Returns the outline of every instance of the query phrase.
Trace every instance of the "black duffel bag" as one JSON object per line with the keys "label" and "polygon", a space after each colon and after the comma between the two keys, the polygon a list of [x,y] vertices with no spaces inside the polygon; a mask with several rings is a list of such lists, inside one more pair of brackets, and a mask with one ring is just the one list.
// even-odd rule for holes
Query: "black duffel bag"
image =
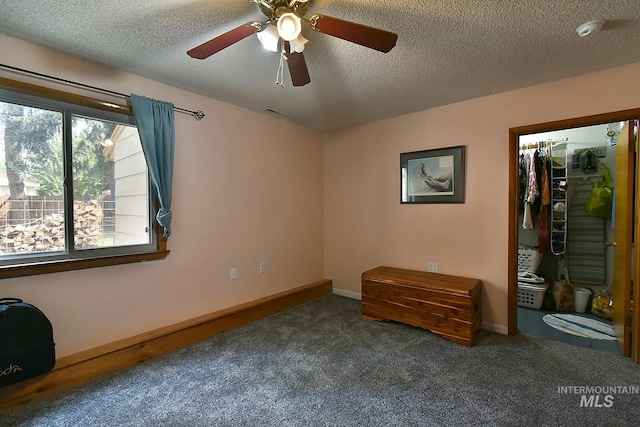
{"label": "black duffel bag", "polygon": [[45,315],[36,307],[16,298],[0,298],[0,387],[34,377],[51,371],[55,364],[55,348],[52,325]]}

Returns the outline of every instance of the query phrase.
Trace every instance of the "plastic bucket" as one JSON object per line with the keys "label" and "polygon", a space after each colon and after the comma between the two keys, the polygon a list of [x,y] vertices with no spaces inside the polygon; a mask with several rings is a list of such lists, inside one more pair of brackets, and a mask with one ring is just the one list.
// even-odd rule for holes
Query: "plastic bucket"
{"label": "plastic bucket", "polygon": [[588,304],[589,299],[591,295],[591,291],[586,288],[574,288],[574,310],[579,313],[584,313]]}

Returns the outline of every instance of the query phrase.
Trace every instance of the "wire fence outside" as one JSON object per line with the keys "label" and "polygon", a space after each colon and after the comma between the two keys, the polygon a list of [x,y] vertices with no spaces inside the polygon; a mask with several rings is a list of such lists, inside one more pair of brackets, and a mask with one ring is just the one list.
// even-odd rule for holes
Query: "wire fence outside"
{"label": "wire fence outside", "polygon": [[[0,200],[0,255],[65,251],[66,247],[65,230],[64,201],[62,197],[40,196],[30,196],[25,200],[13,201],[4,195]],[[95,247],[115,246],[115,200],[99,200],[88,198],[86,200],[76,197],[74,201],[74,244],[76,248],[83,249]]]}

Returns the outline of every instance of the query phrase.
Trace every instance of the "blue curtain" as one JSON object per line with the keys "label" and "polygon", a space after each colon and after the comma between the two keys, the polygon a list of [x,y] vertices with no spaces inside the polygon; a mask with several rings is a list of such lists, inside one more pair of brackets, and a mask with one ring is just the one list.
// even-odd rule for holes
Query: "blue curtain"
{"label": "blue curtain", "polygon": [[142,96],[131,94],[132,108],[150,175],[160,203],[160,207],[156,217],[157,221],[164,229],[163,237],[168,237],[171,233],[171,201],[174,158],[175,137],[174,114],[174,106],[170,103],[147,98]]}

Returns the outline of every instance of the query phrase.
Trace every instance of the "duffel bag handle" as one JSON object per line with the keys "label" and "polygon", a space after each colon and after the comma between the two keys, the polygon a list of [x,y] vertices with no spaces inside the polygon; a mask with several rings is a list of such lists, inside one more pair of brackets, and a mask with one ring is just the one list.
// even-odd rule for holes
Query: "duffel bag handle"
{"label": "duffel bag handle", "polygon": [[22,302],[24,301],[22,299],[10,297],[6,297],[4,298],[0,298],[0,304],[23,303]]}

